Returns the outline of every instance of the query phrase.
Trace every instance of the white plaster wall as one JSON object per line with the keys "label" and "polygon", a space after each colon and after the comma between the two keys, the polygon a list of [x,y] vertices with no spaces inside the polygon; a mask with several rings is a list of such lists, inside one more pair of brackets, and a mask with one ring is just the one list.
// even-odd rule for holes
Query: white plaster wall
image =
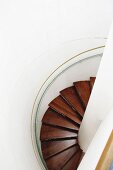
{"label": "white plaster wall", "polygon": [[5,0],[0,2],[0,80],[0,150],[0,170],[32,170],[40,169],[34,154],[31,141],[30,127],[31,113],[32,107],[36,94],[42,83],[53,70],[71,56],[62,57],[50,56],[46,57],[45,53],[53,48],[60,47],[62,43],[83,37],[105,37],[107,36],[113,15],[113,1],[111,0],[47,0],[18,0]]}
{"label": "white plaster wall", "polygon": [[85,152],[87,150],[97,130],[101,123],[111,110],[113,107],[113,66],[113,24],[112,24],[106,45],[102,59],[100,65],[97,75],[96,81],[90,98],[82,124],[80,128],[79,137],[81,142],[81,146]]}
{"label": "white plaster wall", "polygon": [[[111,109],[111,111],[107,113],[106,119],[104,119],[97,131],[92,141],[89,146],[87,151],[80,164],[78,168],[78,170],[95,170],[102,153],[106,145],[111,133],[113,129],[113,109]],[[101,169],[103,169],[102,167]]]}

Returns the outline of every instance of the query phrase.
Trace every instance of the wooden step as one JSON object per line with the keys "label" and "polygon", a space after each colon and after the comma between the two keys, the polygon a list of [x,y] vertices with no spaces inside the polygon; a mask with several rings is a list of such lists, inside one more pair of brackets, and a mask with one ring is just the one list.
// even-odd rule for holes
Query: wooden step
{"label": "wooden step", "polygon": [[73,139],[71,140],[66,140],[60,141],[56,141],[42,142],[41,145],[43,156],[45,160],[48,158],[57,154],[74,145],[77,144],[77,140]]}
{"label": "wooden step", "polygon": [[56,126],[58,126],[68,129],[72,130],[76,132],[79,130],[79,127],[74,124],[66,119],[61,115],[52,109],[50,108],[48,108],[43,117],[42,122],[48,124]]}
{"label": "wooden step", "polygon": [[51,140],[55,139],[54,140],[56,139],[73,137],[77,137],[77,133],[72,132],[58,128],[59,127],[55,128],[57,127],[53,127],[49,125],[42,124],[41,128],[41,132],[40,137],[41,141],[49,140],[53,139]]}
{"label": "wooden step", "polygon": [[40,134],[41,146],[43,157],[49,170],[76,170],[82,159],[84,155],[83,151],[80,148],[78,138],[78,133],[82,119],[84,115],[85,110],[88,103],[91,92],[92,89],[95,81],[95,77],[91,77],[89,81],[79,81],[74,83],[74,86],[69,87],[61,91],[59,96],[54,99],[49,105],[49,107],[45,113],[44,117],[43,115],[41,130]]}
{"label": "wooden step", "polygon": [[69,87],[65,89],[60,92],[61,96],[67,101],[69,105],[83,117],[84,114],[84,110],[80,100],[74,86],[70,86],[72,87]]}
{"label": "wooden step", "polygon": [[80,97],[82,103],[84,107],[85,108],[86,108],[88,103],[91,92],[90,86],[90,82],[88,81],[77,81],[79,82],[75,82],[74,85],[79,97]]}
{"label": "wooden step", "polygon": [[[72,146],[74,147],[70,148],[67,150],[59,154],[54,156],[49,159],[46,160],[46,163],[49,170],[61,170],[61,169],[65,164],[72,156],[73,155],[78,151],[79,147],[80,146]],[[70,168],[69,170],[71,170]]]}
{"label": "wooden step", "polygon": [[96,77],[90,77],[90,83],[91,91],[93,87],[96,79]]}
{"label": "wooden step", "polygon": [[78,152],[77,152],[73,155],[69,161],[67,161],[67,162],[61,170],[77,170],[77,169],[79,165],[80,159],[82,154],[82,150],[80,149],[79,148]]}
{"label": "wooden step", "polygon": [[51,108],[60,114],[76,123],[76,124],[80,125],[81,123],[81,122],[80,118],[79,118],[77,113],[71,108],[61,96],[59,96],[55,98],[49,105]]}
{"label": "wooden step", "polygon": [[85,154],[83,151],[82,152],[79,163],[80,164]]}

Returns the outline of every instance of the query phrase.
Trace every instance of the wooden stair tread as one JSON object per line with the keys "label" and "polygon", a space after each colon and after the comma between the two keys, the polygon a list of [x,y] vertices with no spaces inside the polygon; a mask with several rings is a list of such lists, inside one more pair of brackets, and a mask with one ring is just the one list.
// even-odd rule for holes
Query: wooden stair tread
{"label": "wooden stair tread", "polygon": [[70,158],[78,151],[79,147],[80,146],[72,146],[74,147],[70,148],[67,150],[63,152],[48,159],[46,161],[47,166],[49,170],[61,170],[61,169]]}
{"label": "wooden stair tread", "polygon": [[83,151],[82,152],[79,163],[80,164],[85,154]]}
{"label": "wooden stair tread", "polygon": [[90,77],[90,83],[91,91],[93,87],[96,79],[96,77]]}
{"label": "wooden stair tread", "polygon": [[65,165],[61,170],[77,170],[81,157],[82,153],[82,151],[80,148],[71,158]]}
{"label": "wooden stair tread", "polygon": [[91,91],[90,86],[90,82],[88,81],[77,81],[79,82],[75,82],[74,85],[79,97],[80,97],[82,103],[84,107],[85,108],[86,108],[88,103]]}
{"label": "wooden stair tread", "polygon": [[66,128],[70,128],[68,129],[78,131],[79,127],[78,129],[78,126],[75,125],[71,122],[66,119],[61,115],[55,111],[50,108],[49,107],[43,117],[42,122],[48,124],[54,125]]}
{"label": "wooden stair tread", "polygon": [[60,92],[61,96],[63,96],[63,97],[69,104],[70,105],[83,117],[84,113],[84,110],[80,100],[76,91],[75,90],[74,86],[70,86],[72,87],[69,87],[65,89]]}
{"label": "wooden stair tread", "polygon": [[77,140],[73,139],[71,140],[66,140],[60,141],[56,141],[42,142],[41,145],[43,155],[44,159],[48,159],[47,158],[59,153],[60,152],[61,152],[66,149],[72,146],[73,145],[77,144]]}
{"label": "wooden stair tread", "polygon": [[41,129],[41,133],[40,137],[41,141],[55,139],[53,140],[61,138],[73,137],[77,137],[77,133],[73,132],[72,132],[58,128],[43,124],[42,125]]}
{"label": "wooden stair tread", "polygon": [[61,96],[59,96],[55,98],[49,105],[51,108],[60,114],[70,119],[76,123],[80,125],[81,123],[81,121],[77,114],[66,102]]}
{"label": "wooden stair tread", "polygon": [[50,102],[49,107],[45,113],[45,114],[42,119],[42,123],[40,135],[42,154],[47,166],[48,170],[76,170],[78,167],[84,155],[83,151],[80,148],[78,138],[78,133],[82,119],[84,115],[85,110],[88,103],[91,92],[92,89],[96,78],[94,77],[90,77],[90,81],[80,81],[73,83],[75,85],[65,89],[60,92],[60,95]]}

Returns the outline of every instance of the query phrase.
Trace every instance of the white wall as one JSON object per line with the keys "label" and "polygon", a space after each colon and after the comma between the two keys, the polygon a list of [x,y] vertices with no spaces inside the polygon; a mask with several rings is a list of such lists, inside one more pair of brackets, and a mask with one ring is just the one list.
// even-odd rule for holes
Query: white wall
{"label": "white wall", "polygon": [[106,37],[110,26],[113,15],[113,1],[111,0],[73,0],[31,0],[5,0],[0,2],[0,72],[0,79],[1,77],[0,86],[0,170],[32,170],[39,169],[32,147],[30,131],[31,110],[36,94],[42,83],[46,78],[54,69],[71,56],[62,57],[54,57],[54,56],[46,58],[46,51],[61,45],[66,42],[83,37]]}
{"label": "white wall", "polygon": [[90,98],[82,124],[80,128],[79,136],[83,150],[86,151],[88,148],[97,130],[101,123],[105,118],[109,112],[110,112],[113,107],[113,89],[112,91],[113,85],[113,24],[112,24],[110,33],[108,37],[108,39],[100,65],[97,75],[96,81]]}
{"label": "white wall", "polygon": [[[87,151],[81,162],[81,163],[78,168],[78,170],[96,170],[96,167],[103,151],[106,145],[111,133],[113,129],[113,109],[111,109],[111,111],[107,113],[106,119],[104,119],[102,123],[98,129],[92,141],[89,146]],[[104,168],[106,167],[102,168],[100,169],[106,169]],[[103,166],[105,165],[104,163]]]}

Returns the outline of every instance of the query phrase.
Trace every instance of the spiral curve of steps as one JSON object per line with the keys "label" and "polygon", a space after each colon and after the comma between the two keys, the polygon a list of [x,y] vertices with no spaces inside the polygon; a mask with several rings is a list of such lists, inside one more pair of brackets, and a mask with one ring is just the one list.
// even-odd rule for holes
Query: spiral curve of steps
{"label": "spiral curve of steps", "polygon": [[95,81],[95,77],[90,77],[90,80],[78,81],[73,83],[73,86],[67,88],[59,92],[61,94],[49,103],[49,107],[45,113],[42,119],[42,123],[41,130],[40,134],[41,146],[43,157],[47,166],[48,170],[76,170],[80,163],[84,155],[84,153],[80,147],[79,143],[78,134],[79,130],[89,99]]}

